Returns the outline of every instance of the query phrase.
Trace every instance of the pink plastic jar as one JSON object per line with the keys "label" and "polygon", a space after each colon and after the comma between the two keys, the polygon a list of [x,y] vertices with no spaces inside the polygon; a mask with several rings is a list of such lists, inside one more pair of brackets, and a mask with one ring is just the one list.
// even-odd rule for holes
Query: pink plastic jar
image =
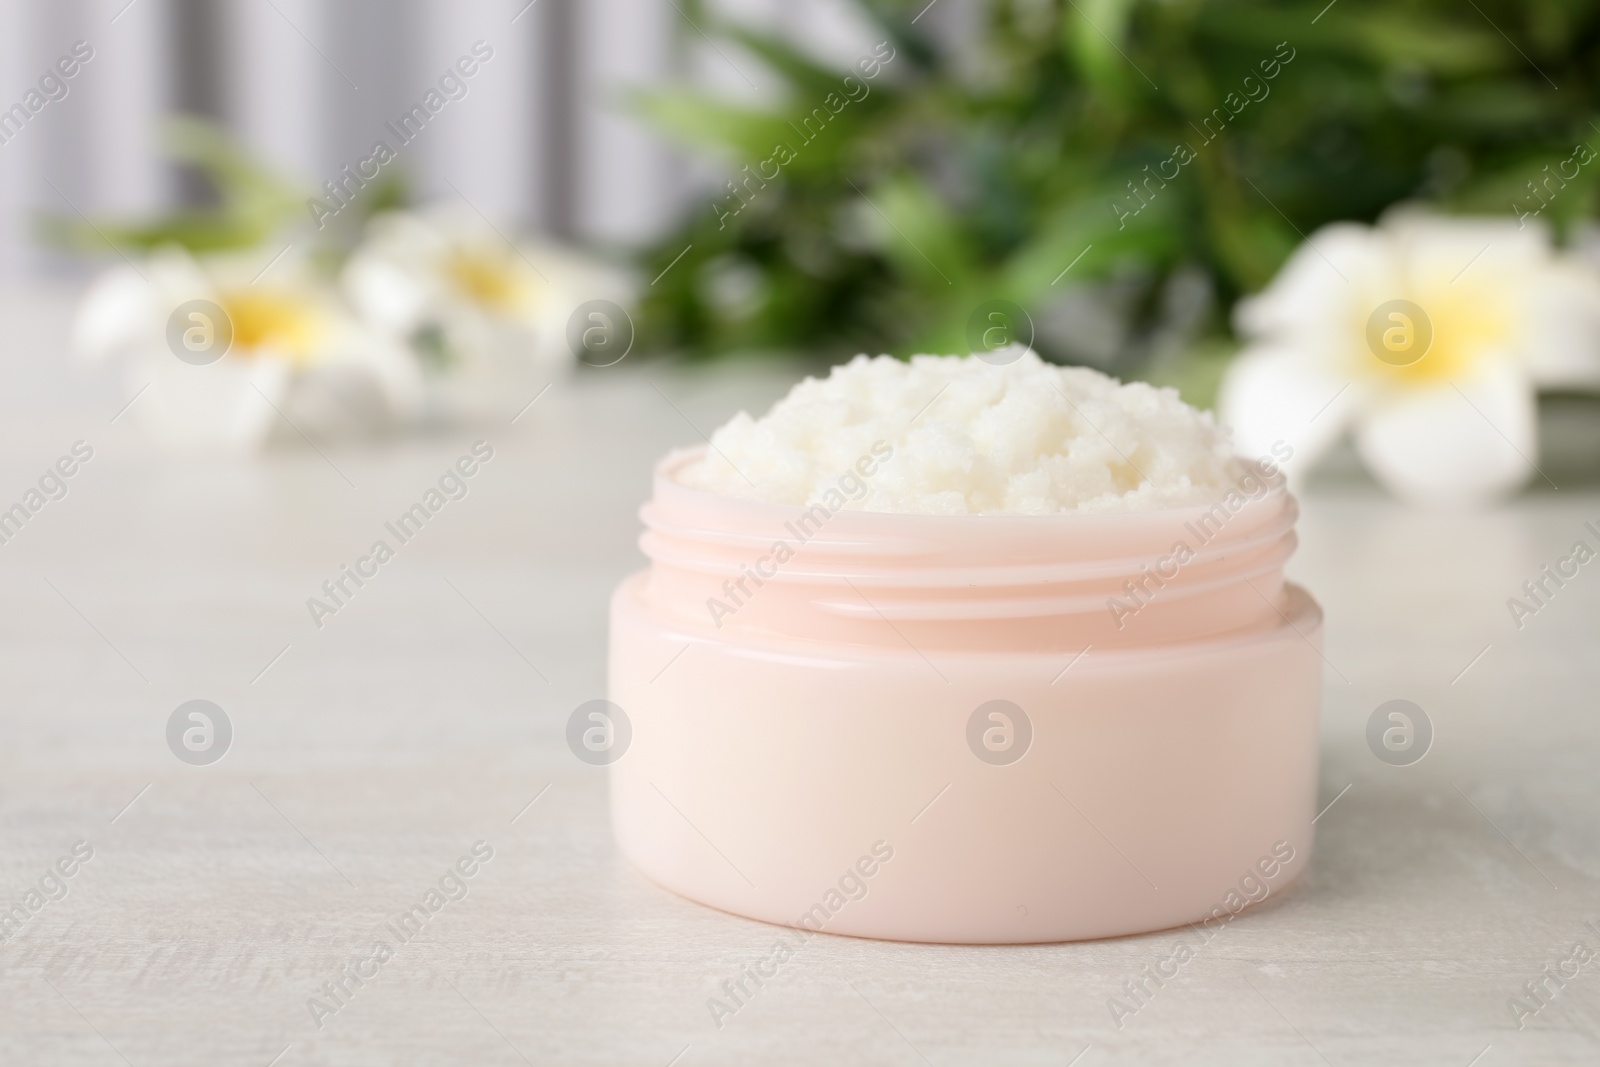
{"label": "pink plastic jar", "polygon": [[610,769],[613,828],[624,855],[657,883],[727,912],[807,929],[898,940],[971,943],[1045,942],[1130,934],[1226,915],[1291,881],[1309,857],[1316,789],[1321,613],[1309,594],[1283,580],[1298,508],[1281,484],[1263,482],[1214,509],[1023,516],[934,516],[816,511],[726,497],[685,487],[673,477],[699,450],[669,454],[658,467],[641,544],[652,565],[622,582],[611,603],[610,698],[625,714],[632,736]]}

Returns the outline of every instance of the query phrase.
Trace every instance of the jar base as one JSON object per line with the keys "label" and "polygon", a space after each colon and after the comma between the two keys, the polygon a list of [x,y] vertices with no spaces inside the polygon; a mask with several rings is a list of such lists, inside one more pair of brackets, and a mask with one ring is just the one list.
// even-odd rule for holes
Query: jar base
{"label": "jar base", "polygon": [[655,615],[641,597],[638,575],[620,586],[612,604],[611,697],[631,719],[631,746],[610,768],[613,829],[623,854],[650,879],[682,896],[732,913],[805,931],[914,942],[985,944],[1056,942],[1134,934],[1194,923],[1220,923],[1287,886],[1309,860],[1315,802],[1321,666],[1319,609],[1303,589],[1287,586],[1282,625],[1181,646],[1030,655],[953,653],[730,641]]}

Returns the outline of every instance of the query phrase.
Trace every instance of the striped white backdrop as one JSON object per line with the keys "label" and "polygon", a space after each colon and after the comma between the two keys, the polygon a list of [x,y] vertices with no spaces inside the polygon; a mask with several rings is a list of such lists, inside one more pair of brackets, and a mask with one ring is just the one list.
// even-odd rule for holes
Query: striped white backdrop
{"label": "striped white backdrop", "polygon": [[[75,41],[88,41],[94,58],[69,81],[66,97],[48,103],[0,147],[0,272],[35,274],[62,266],[35,238],[39,213],[132,214],[182,202],[196,193],[158,152],[161,117],[171,111],[196,111],[218,118],[259,155],[311,189],[368,154],[385,121],[402,115],[478,39],[494,48],[494,58],[469,82],[470,93],[441,112],[397,163],[424,196],[463,196],[496,221],[622,246],[648,238],[716,176],[716,166],[685,160],[628,114],[624,101],[629,89],[685,78],[745,99],[768,94],[771,84],[756,59],[730,46],[710,47],[672,0],[306,0],[0,0],[0,110],[18,103]],[[718,9],[769,27],[842,66],[869,47],[871,32],[845,0],[723,0]]]}

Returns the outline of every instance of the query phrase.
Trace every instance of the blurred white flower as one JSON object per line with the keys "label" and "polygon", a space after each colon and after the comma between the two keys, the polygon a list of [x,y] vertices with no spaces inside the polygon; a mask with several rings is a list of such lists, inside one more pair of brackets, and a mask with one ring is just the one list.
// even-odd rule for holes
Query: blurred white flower
{"label": "blurred white flower", "polygon": [[515,243],[469,208],[440,205],[417,212],[389,212],[370,219],[364,243],[348,260],[341,280],[351,303],[366,319],[408,344],[429,373],[430,386],[440,394],[442,406],[457,413],[521,402],[527,395],[565,373],[575,358],[566,339],[567,322],[576,307],[590,299],[626,300],[626,286],[621,276],[586,258],[548,244]]}
{"label": "blurred white flower", "polygon": [[[200,259],[173,247],[150,255],[138,269],[131,265],[112,269],[91,284],[83,296],[73,326],[73,348],[90,359],[124,358],[124,376],[130,395],[139,394],[132,412],[152,436],[166,444],[252,449],[261,445],[280,420],[288,419],[293,431],[332,434],[371,429],[407,417],[420,400],[421,376],[404,348],[357,319],[338,300],[332,287],[312,274],[302,261],[286,256],[263,272],[265,254]],[[181,315],[177,336],[232,338],[226,352],[217,361],[198,365],[181,359],[170,342],[171,321],[181,305],[194,300],[210,301],[224,312],[225,325]]]}
{"label": "blurred white flower", "polygon": [[1457,219],[1397,211],[1376,227],[1336,223],[1316,232],[1291,258],[1265,291],[1238,304],[1235,323],[1247,346],[1228,371],[1218,397],[1219,416],[1233,427],[1240,454],[1259,455],[1281,440],[1295,449],[1288,473],[1297,478],[1350,429],[1363,462],[1390,491],[1409,500],[1445,504],[1478,504],[1515,489],[1535,474],[1538,457],[1536,387],[1590,388],[1600,385],[1600,274],[1590,265],[1553,249],[1545,228],[1497,219]]}

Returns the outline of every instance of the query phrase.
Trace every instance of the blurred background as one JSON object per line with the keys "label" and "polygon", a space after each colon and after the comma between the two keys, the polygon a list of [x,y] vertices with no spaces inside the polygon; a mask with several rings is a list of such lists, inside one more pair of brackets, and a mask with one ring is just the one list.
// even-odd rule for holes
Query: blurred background
{"label": "blurred background", "polygon": [[5,3],[0,48],[9,105],[79,39],[96,52],[70,93],[5,149],[3,247],[8,271],[29,270],[55,261],[35,241],[37,216],[70,212],[66,200],[94,217],[157,212],[181,204],[202,206],[216,195],[162,150],[163,124],[171,114],[197,115],[218,124],[243,148],[309,196],[345,165],[367,156],[386,121],[400,117],[477,40],[491,45],[495,56],[471,83],[470,106],[416,144],[401,165],[411,195],[426,199],[459,191],[502,223],[534,225],[553,234],[614,242],[637,241],[660,229],[682,192],[681,169],[660,144],[611,106],[628,87],[667,78],[680,64],[670,5],[563,1],[450,3],[438,0],[327,3],[296,0],[226,3],[215,0],[124,0],[55,4]]}
{"label": "blurred background", "polygon": [[[366,157],[385,127],[417,102],[474,42],[485,42],[494,56],[469,83],[471,103],[406,153],[398,168],[410,197],[465,196],[498,222],[612,247],[629,248],[661,235],[688,202],[694,161],[638,119],[630,102],[641,89],[685,82],[725,88],[734,96],[755,92],[718,54],[737,49],[697,35],[685,12],[712,21],[692,3],[552,0],[419,0],[328,2],[317,0],[79,0],[47,5],[9,1],[0,7],[0,64],[11,105],[78,40],[94,49],[94,58],[22,138],[7,137],[0,187],[3,262],[11,274],[61,263],[38,244],[37,217],[80,209],[96,218],[207,204],[216,194],[163,150],[163,125],[172,115],[198,116],[220,125],[238,146],[309,196],[346,165]],[[741,0],[724,8],[747,24],[760,26],[845,67],[872,42],[868,22],[850,2],[809,4],[803,11],[765,0]],[[743,53],[748,74],[772,96],[779,79]]]}
{"label": "blurred background", "polygon": [[[1174,386],[1234,425],[1245,453],[1290,440],[1303,470],[1331,453],[1411,500],[1478,504],[1556,477],[1538,461],[1540,444],[1563,476],[1589,477],[1600,445],[1590,398],[1600,386],[1600,243],[1595,236],[1599,4],[1570,2],[1277,3],[1006,0],[721,0],[403,0],[391,4],[302,0],[80,0],[0,9],[0,270],[15,283],[99,284],[78,309],[72,349],[126,368],[129,395],[154,382],[146,419],[161,439],[261,444],[271,423],[230,399],[243,381],[319,433],[402,428],[468,416],[582,363],[608,367],[620,359],[781,360],[812,370],[861,352],[966,354],[978,345],[1023,339],[1048,359]],[[167,358],[169,318],[188,298],[223,309],[225,368],[202,381]],[[220,405],[234,414],[207,422],[184,411]],[[1408,365],[1373,340],[1413,345]]]}

